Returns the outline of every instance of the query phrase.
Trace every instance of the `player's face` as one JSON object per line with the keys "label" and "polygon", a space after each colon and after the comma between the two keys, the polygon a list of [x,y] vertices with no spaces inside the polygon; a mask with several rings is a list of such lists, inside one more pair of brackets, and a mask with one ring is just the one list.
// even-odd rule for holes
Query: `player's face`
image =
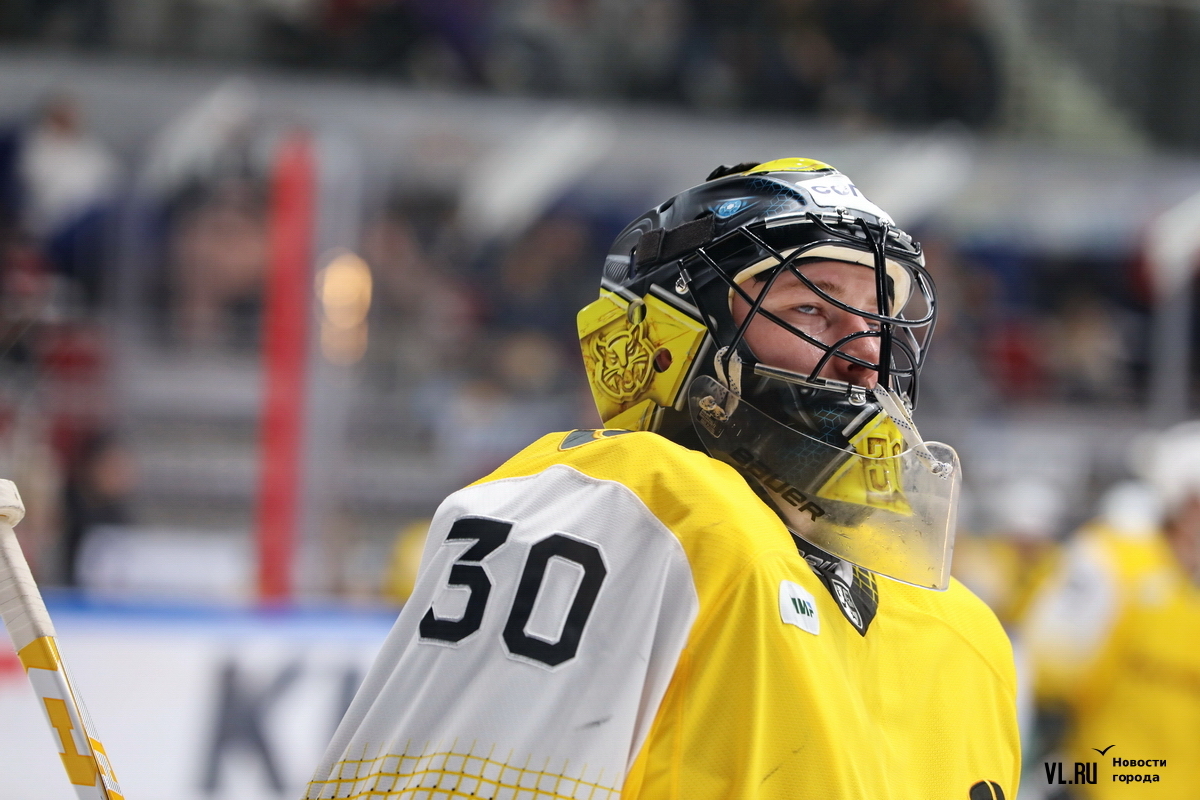
{"label": "player's face", "polygon": [[[813,291],[789,270],[778,276],[762,304],[762,308],[823,343],[831,345],[856,332],[879,329],[878,323],[837,307]],[[762,315],[756,315],[746,331],[745,340],[758,359],[765,364],[809,375],[825,352]],[[875,313],[877,308],[875,277],[873,270],[861,265],[822,260],[800,268],[804,275],[825,292],[846,305]],[[842,381],[871,388],[878,382],[876,371],[836,357],[831,357],[817,376]],[[877,362],[879,355],[879,338],[872,336],[855,339],[843,346],[840,351],[872,363]],[[750,311],[750,305],[735,293],[732,308],[733,320],[740,325]],[[751,298],[757,298],[767,284],[750,278],[741,285]]]}

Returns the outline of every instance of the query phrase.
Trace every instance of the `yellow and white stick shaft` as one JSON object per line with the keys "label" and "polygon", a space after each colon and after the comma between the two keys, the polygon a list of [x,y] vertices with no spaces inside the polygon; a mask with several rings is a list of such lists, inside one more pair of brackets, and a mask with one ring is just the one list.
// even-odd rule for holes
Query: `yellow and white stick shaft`
{"label": "yellow and white stick shaft", "polygon": [[52,622],[12,528],[24,517],[24,507],[16,487],[11,481],[0,479],[0,614],[50,725],[69,779],[79,800],[124,800],[102,744],[98,740],[83,704],[70,679],[56,643]]}

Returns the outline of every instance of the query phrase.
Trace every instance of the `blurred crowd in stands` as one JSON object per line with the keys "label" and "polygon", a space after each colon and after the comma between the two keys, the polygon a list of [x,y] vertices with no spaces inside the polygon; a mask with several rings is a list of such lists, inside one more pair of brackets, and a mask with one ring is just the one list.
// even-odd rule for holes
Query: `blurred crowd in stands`
{"label": "blurred crowd in stands", "polygon": [[9,118],[0,130],[0,356],[4,378],[0,392],[0,430],[7,471],[20,485],[30,510],[27,534],[34,542],[59,542],[44,573],[64,582],[74,582],[75,557],[86,529],[94,525],[128,521],[127,499],[134,477],[128,453],[112,431],[116,416],[111,355],[102,319],[106,291],[112,285],[116,206],[122,188],[124,167],[106,145],[88,131],[79,103],[68,94],[50,96],[25,116]]}
{"label": "blurred crowd in stands", "polygon": [[[17,0],[0,19],[0,31],[9,41],[68,44],[96,49],[137,49],[135,32],[159,20],[153,48],[159,54],[227,57],[291,68],[326,69],[397,80],[430,88],[513,94],[657,101],[704,109],[755,109],[771,114],[797,113],[850,124],[924,125],[952,119],[977,128],[994,120],[1001,94],[1001,74],[996,48],[972,0],[453,0],[315,0],[245,3],[215,0]],[[240,53],[231,52],[231,42],[245,42]]]}
{"label": "blurred crowd in stands", "polygon": [[[184,356],[258,358],[271,223],[269,193],[275,132],[250,113],[236,113],[236,91],[223,88],[149,140],[135,163],[127,163],[88,128],[84,106],[67,92],[48,97],[34,109],[10,109],[0,126],[0,364],[8,378],[0,389],[0,426],[43,454],[17,456],[22,464],[53,464],[45,492],[66,498],[54,515],[31,514],[26,530],[67,531],[129,518],[133,478],[113,384],[113,314],[138,321],[143,345]],[[593,426],[596,419],[578,362],[574,314],[594,297],[602,254],[623,223],[644,209],[582,202],[574,189],[551,203],[531,225],[494,241],[480,241],[460,214],[457,186],[427,185],[397,173],[365,209],[359,250],[373,274],[369,343],[358,365],[360,394],[397,413],[387,421],[390,436],[410,452],[423,454],[450,483],[472,481],[547,430]],[[920,413],[961,418],[1002,411],[1008,404],[1059,402],[1127,405],[1139,400],[1147,314],[1136,293],[1136,267],[1127,256],[1072,261],[1019,248],[950,241],[932,229],[915,233],[924,240],[942,301],[938,340],[924,382]],[[57,574],[69,583],[73,568],[68,557]],[[107,464],[119,473],[109,486],[104,480]]]}

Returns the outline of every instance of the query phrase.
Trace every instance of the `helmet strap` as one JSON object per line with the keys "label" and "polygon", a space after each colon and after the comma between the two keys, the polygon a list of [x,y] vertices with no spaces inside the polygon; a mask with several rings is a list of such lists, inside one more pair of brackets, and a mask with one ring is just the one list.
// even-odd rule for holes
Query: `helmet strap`
{"label": "helmet strap", "polygon": [[727,346],[719,349],[714,356],[714,367],[717,380],[730,391],[725,409],[726,414],[732,414],[736,409],[738,403],[743,393],[742,382],[743,362],[735,346]]}

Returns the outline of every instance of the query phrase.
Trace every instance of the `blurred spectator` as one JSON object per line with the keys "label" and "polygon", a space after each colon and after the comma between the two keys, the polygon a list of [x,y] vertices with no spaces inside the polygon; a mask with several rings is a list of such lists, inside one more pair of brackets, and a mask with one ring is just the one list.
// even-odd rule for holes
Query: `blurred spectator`
{"label": "blurred spectator", "polygon": [[401,0],[342,0],[329,4],[325,24],[339,37],[339,51],[346,65],[356,70],[373,74],[388,74],[411,78],[415,59],[430,39],[425,21],[414,3]]}
{"label": "blurred spectator", "polygon": [[546,334],[556,341],[573,341],[577,336],[575,314],[592,296],[594,290],[589,281],[593,266],[602,259],[594,250],[589,229],[582,221],[568,216],[552,215],[535,224],[501,255],[497,274],[488,279],[489,322],[492,326],[507,330],[532,329]]}
{"label": "blurred spectator", "polygon": [[678,97],[681,78],[681,60],[686,18],[686,11],[682,0],[601,0],[598,10],[598,26],[603,62],[610,75],[610,88],[619,96],[635,99],[672,100]]}
{"label": "blurred spectator", "polygon": [[0,227],[0,328],[3,337],[0,341],[0,357],[12,363],[30,364],[35,361],[36,324],[57,317],[59,310],[54,307],[54,282],[48,262],[32,238],[19,229]]}
{"label": "blurred spectator", "polygon": [[433,428],[435,455],[448,478],[458,482],[471,482],[490,472],[514,454],[547,431],[571,430],[581,425],[576,393],[570,382],[560,338],[552,338],[541,332],[528,330],[508,334],[489,343],[479,342],[478,363],[472,377],[452,386],[441,385],[426,394],[423,409]]}
{"label": "blurred spectator", "polygon": [[969,262],[949,241],[924,233],[920,236],[928,268],[938,290],[938,342],[922,372],[920,402],[916,411],[918,419],[963,418],[992,411],[996,408],[997,395],[993,382],[983,369],[982,355],[990,323],[997,315],[995,282],[991,274]]}
{"label": "blurred spectator", "polygon": [[175,216],[171,252],[178,331],[184,344],[195,347],[221,346],[238,349],[257,346],[267,254],[267,223],[264,199],[258,185],[246,180],[229,180],[213,187],[181,208]]}
{"label": "blurred spectator", "polygon": [[1137,771],[1160,776],[1155,797],[1189,799],[1200,782],[1195,730],[1200,729],[1200,652],[1195,643],[1200,640],[1200,422],[1189,422],[1148,438],[1139,446],[1139,470],[1149,487],[1123,484],[1107,495],[1097,518],[1077,534],[1058,574],[1035,601],[1022,632],[1036,669],[1036,689],[1042,708],[1038,746],[1044,754],[1062,747],[1065,753],[1045,756],[1047,760],[1097,761],[1093,749],[1115,746],[1101,762],[1097,783],[1069,786],[1070,797],[1095,799],[1127,797],[1129,786],[1110,776],[1121,771],[1106,759],[1161,759],[1162,767]]}
{"label": "blurred spectator", "polygon": [[363,254],[374,272],[376,292],[372,310],[374,331],[370,356],[374,369],[391,386],[409,391],[436,373],[453,373],[464,367],[481,322],[480,301],[451,266],[457,259],[451,222],[453,207],[448,197],[434,191],[413,191],[394,194],[381,217],[366,226]]}
{"label": "blurred spectator", "polygon": [[973,127],[982,127],[993,121],[999,108],[1001,92],[1001,71],[995,46],[981,24],[974,4],[969,0],[925,0],[917,13],[923,13],[929,19],[925,25],[921,68],[924,87],[920,105],[922,113],[912,121],[921,122],[958,121]]}
{"label": "blurred spectator", "polygon": [[85,538],[98,526],[131,524],[133,519],[130,507],[131,495],[136,479],[131,454],[111,432],[97,432],[88,437],[82,444],[67,472],[64,489],[62,522],[63,530],[61,549],[63,583],[68,586],[79,586],[78,560]]}
{"label": "blurred spectator", "polygon": [[818,115],[834,109],[831,97],[837,77],[843,68],[842,58],[837,51],[822,20],[816,0],[775,0],[772,23],[776,32],[771,50],[771,61],[761,86],[770,95],[762,99],[772,105],[810,115]]}
{"label": "blurred spectator", "polygon": [[488,54],[487,75],[492,87],[506,93],[589,95],[604,94],[608,84],[608,75],[601,58],[600,43],[596,34],[598,0],[505,0],[495,4],[491,21],[492,36]]}
{"label": "blurred spectator", "polygon": [[6,231],[16,226],[19,220],[23,193],[20,171],[20,161],[23,125],[15,122],[6,122],[0,125],[0,231]]}
{"label": "blurred spectator", "polygon": [[17,163],[17,173],[21,186],[20,223],[41,243],[56,273],[76,283],[91,306],[97,304],[102,296],[109,261],[106,234],[119,178],[118,163],[107,147],[85,129],[79,102],[67,95],[56,95],[44,102],[35,122],[22,136]]}
{"label": "blurred spectator", "polygon": [[912,6],[885,0],[821,0],[818,4],[821,23],[827,37],[839,57],[840,67],[829,89],[830,97],[828,111],[840,118],[855,121],[869,121],[876,115],[907,113],[913,102],[915,48],[918,40],[914,38]]}
{"label": "blurred spectator", "polygon": [[16,34],[22,38],[40,42],[51,41],[67,41],[83,47],[98,47],[108,44],[111,14],[111,0],[13,0],[15,17],[13,24]]}
{"label": "blurred spectator", "polygon": [[152,141],[137,183],[146,212],[146,263],[158,266],[143,286],[149,295],[147,312],[160,325],[165,339],[200,348],[222,347],[245,348],[257,344],[259,315],[267,254],[266,178],[276,142],[263,127],[255,91],[246,81],[235,79],[223,82],[170,121]]}
{"label": "blurred spectator", "polygon": [[1045,399],[1052,385],[1047,362],[1048,353],[1042,331],[1041,318],[1023,309],[1018,311],[1010,311],[1007,317],[991,328],[985,342],[983,357],[986,372],[992,379],[1003,396],[1011,400],[1027,401]]}
{"label": "blurred spectator", "polygon": [[1047,322],[1044,340],[1048,345],[1050,365],[1061,384],[1061,391],[1068,401],[1129,400],[1129,380],[1131,358],[1113,308],[1101,297],[1088,293],[1077,293],[1068,297],[1061,310]]}
{"label": "blurred spectator", "polygon": [[770,34],[764,25],[764,3],[742,3],[735,0],[689,0],[688,31],[684,49],[682,89],[684,98],[691,104],[700,107],[736,107],[742,105],[760,105],[764,98],[757,90],[760,76],[765,72],[764,61]]}
{"label": "blurred spectator", "polygon": [[[493,2],[489,0],[458,0],[452,4],[438,0],[417,0],[416,4],[423,15],[430,30],[436,32],[431,44],[414,62],[414,75],[419,81],[437,80],[439,75],[451,80],[465,78],[474,86],[482,83],[484,53],[487,39],[490,35],[489,15]],[[424,66],[431,63],[434,67],[450,61],[451,69],[443,72],[427,71]]]}
{"label": "blurred spectator", "polygon": [[116,412],[111,384],[112,372],[110,344],[103,328],[87,321],[40,325],[35,341],[36,364],[40,409],[49,419],[52,429],[52,442],[65,464],[71,464],[95,431],[107,428]]}

